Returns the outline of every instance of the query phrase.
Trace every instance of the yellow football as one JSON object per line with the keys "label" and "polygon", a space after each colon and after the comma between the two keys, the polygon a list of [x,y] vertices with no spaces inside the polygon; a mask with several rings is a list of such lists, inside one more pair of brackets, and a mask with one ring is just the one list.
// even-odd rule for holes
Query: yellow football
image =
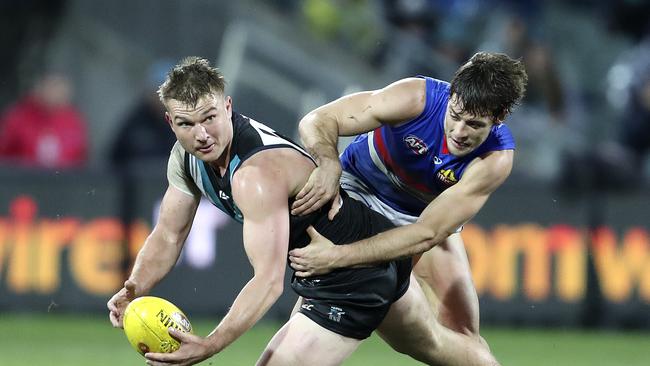
{"label": "yellow football", "polygon": [[130,343],[135,350],[143,355],[148,352],[161,353],[168,353],[176,351],[180,346],[179,342],[170,336],[168,332],[168,328],[173,328],[188,333],[192,333],[192,327],[188,319],[180,309],[170,302],[162,298],[150,296],[145,296],[134,299],[126,308],[123,319],[124,331]]}

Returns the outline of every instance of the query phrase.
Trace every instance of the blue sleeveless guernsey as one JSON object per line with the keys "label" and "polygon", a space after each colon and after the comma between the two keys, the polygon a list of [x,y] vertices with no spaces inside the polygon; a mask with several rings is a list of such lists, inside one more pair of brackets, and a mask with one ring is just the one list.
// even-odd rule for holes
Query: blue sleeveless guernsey
{"label": "blue sleeveless guernsey", "polygon": [[491,151],[515,149],[514,139],[508,127],[502,123],[493,126],[487,139],[474,151],[464,157],[456,157],[448,152],[444,131],[444,120],[449,97],[450,84],[446,82],[426,77],[426,104],[424,110],[417,118],[396,126],[383,125],[375,130],[359,136],[349,145],[341,155],[342,168],[362,180],[381,201],[397,211],[412,216],[419,216],[426,206],[445,189],[457,183],[472,160]]}

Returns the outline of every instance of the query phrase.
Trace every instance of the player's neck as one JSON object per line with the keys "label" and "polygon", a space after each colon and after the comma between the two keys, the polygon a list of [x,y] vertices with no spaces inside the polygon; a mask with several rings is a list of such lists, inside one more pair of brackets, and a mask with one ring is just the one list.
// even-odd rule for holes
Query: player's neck
{"label": "player's neck", "polygon": [[230,151],[231,145],[229,145],[224,151],[224,153],[216,160],[210,163],[210,166],[218,173],[220,177],[223,177],[226,173],[228,169],[230,161]]}

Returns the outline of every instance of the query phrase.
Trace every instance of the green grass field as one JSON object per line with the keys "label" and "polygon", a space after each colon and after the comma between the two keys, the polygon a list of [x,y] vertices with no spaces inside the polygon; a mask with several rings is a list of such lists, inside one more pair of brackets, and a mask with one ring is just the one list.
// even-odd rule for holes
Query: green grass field
{"label": "green grass field", "polygon": [[[86,365],[144,365],[143,359],[131,348],[122,332],[110,326],[107,319],[97,316],[79,316],[47,314],[43,315],[29,314],[0,314],[0,365],[6,366],[25,365],[65,365],[69,366]],[[482,331],[502,365],[553,365],[558,366],[605,365],[638,366],[650,364],[650,333],[585,332],[573,330],[554,330],[487,328]],[[263,348],[280,324],[274,323],[262,323],[217,356],[201,365],[253,365]],[[374,335],[363,344],[344,365],[349,366],[374,365],[421,365],[392,351]],[[217,321],[194,320],[193,324],[198,334],[206,335]]]}

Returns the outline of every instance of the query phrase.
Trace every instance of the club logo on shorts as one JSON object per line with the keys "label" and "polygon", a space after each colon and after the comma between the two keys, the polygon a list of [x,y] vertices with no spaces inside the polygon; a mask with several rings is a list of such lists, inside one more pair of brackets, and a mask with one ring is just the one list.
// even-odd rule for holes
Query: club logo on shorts
{"label": "club logo on shorts", "polygon": [[329,319],[336,322],[340,322],[341,318],[341,316],[345,314],[345,313],[341,308],[333,306],[331,306],[328,315]]}
{"label": "club logo on shorts", "polygon": [[423,155],[427,153],[428,149],[427,145],[418,137],[414,135],[408,135],[403,139],[406,144],[415,154],[419,155]]}

